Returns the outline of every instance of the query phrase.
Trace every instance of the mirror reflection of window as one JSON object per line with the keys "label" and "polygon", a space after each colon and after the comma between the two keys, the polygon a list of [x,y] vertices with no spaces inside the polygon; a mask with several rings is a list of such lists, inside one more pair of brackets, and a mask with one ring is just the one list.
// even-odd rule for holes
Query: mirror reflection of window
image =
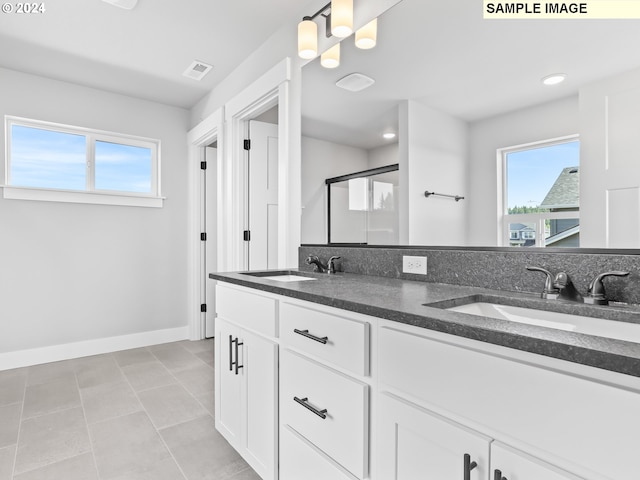
{"label": "mirror reflection of window", "polygon": [[397,245],[399,240],[399,217],[395,200],[398,194],[399,182],[398,165],[394,164],[351,174],[326,180],[329,190],[328,195],[329,200],[328,211],[329,222],[328,229],[330,243],[353,243],[375,245]]}
{"label": "mirror reflection of window", "polygon": [[579,148],[580,144],[576,135],[566,139],[544,141],[520,147],[514,147],[502,150],[505,174],[503,188],[505,199],[503,221],[509,236],[506,245],[518,247],[580,247],[580,225],[578,213],[580,206],[579,172],[580,168]]}
{"label": "mirror reflection of window", "polygon": [[356,178],[348,180],[349,200],[349,210],[358,211],[369,211],[369,205],[368,198],[369,194],[368,189],[368,178]]}
{"label": "mirror reflection of window", "polygon": [[373,210],[386,210],[390,211],[394,210],[394,197],[393,193],[394,187],[393,183],[373,181]]}

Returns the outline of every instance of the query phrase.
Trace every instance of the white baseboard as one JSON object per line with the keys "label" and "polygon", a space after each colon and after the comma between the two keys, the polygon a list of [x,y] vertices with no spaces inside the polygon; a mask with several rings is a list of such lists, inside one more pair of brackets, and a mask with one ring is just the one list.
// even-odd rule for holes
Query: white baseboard
{"label": "white baseboard", "polygon": [[188,326],[175,328],[151,331],[113,337],[103,338],[71,343],[4,353],[0,353],[0,371],[34,365],[94,355],[166,343],[188,339]]}

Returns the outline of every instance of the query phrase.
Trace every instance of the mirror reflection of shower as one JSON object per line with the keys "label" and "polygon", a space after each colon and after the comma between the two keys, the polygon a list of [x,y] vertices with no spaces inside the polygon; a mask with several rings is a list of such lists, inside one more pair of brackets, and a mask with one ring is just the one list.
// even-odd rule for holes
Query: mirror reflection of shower
{"label": "mirror reflection of shower", "polygon": [[399,181],[398,164],[377,168],[326,179],[328,208],[327,221],[328,243],[374,245],[394,245],[399,243],[399,227],[398,196]]}

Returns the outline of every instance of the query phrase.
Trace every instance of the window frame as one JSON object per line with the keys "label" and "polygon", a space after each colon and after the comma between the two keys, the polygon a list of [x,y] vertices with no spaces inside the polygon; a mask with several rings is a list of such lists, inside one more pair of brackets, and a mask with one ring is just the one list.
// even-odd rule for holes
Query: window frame
{"label": "window frame", "polygon": [[580,209],[571,211],[519,214],[508,214],[507,195],[507,155],[516,152],[580,141],[579,133],[570,135],[497,149],[498,177],[499,188],[498,193],[498,224],[497,228],[498,246],[510,247],[510,223],[534,224],[535,233],[535,246],[545,248],[545,220],[562,219],[580,219]]}
{"label": "window frame", "polygon": [[[4,166],[5,184],[1,185],[3,192],[3,198],[8,199],[79,203],[128,206],[151,207],[162,208],[165,197],[161,196],[161,149],[160,140],[94,129],[25,118],[15,116],[5,115],[5,157]],[[86,140],[85,166],[86,170],[86,182],[84,190],[74,190],[29,186],[16,186],[11,184],[11,155],[12,151],[11,134],[13,125],[68,134],[84,136]],[[95,189],[95,167],[96,163],[95,154],[97,141],[135,147],[147,148],[151,150],[151,163],[150,193]]]}

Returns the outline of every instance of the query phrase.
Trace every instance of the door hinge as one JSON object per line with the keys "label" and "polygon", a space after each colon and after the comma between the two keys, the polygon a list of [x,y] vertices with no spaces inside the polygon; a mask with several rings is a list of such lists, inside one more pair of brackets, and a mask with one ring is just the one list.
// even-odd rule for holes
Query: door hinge
{"label": "door hinge", "polygon": [[251,140],[249,139],[245,139],[244,142],[244,150],[250,150],[251,146]]}
{"label": "door hinge", "polygon": [[202,161],[201,164],[201,168],[202,170],[206,170],[207,168],[207,163],[206,161]]}
{"label": "door hinge", "polygon": [[207,233],[202,232],[200,236],[202,242],[203,241],[207,241]]}
{"label": "door hinge", "polygon": [[201,304],[200,306],[200,310],[202,313],[206,313],[207,311],[207,305],[205,304]]}
{"label": "door hinge", "polygon": [[243,237],[244,241],[250,241],[250,239],[251,235],[249,230],[245,230],[243,233]]}

